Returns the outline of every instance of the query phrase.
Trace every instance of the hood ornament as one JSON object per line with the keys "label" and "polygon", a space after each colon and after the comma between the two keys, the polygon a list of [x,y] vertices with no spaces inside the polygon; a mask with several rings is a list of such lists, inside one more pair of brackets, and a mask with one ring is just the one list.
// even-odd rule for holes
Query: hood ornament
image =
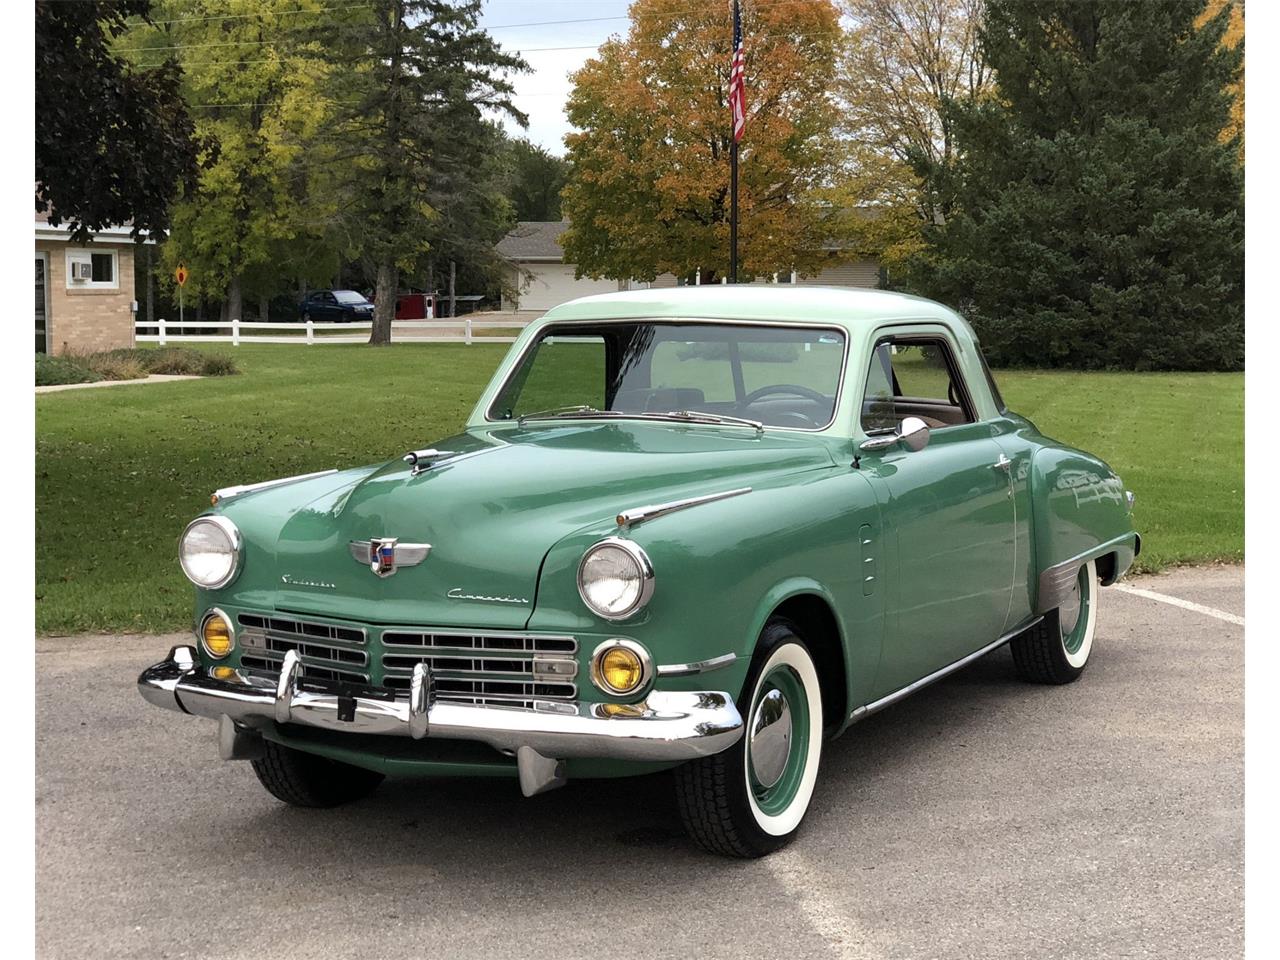
{"label": "hood ornament", "polygon": [[378,538],[364,541],[351,541],[349,547],[351,554],[356,561],[368,565],[373,573],[382,578],[390,577],[402,566],[413,566],[422,562],[432,549],[430,544],[400,543],[397,538]]}

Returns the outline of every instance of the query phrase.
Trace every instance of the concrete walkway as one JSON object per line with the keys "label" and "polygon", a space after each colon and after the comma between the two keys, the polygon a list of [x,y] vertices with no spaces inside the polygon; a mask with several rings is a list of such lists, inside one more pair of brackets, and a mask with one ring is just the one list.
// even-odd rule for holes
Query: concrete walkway
{"label": "concrete walkway", "polygon": [[95,382],[36,386],[34,391],[38,394],[81,389],[118,386],[169,382],[202,379],[202,377],[195,375],[168,375],[154,374],[143,378],[117,381],[107,380]]}

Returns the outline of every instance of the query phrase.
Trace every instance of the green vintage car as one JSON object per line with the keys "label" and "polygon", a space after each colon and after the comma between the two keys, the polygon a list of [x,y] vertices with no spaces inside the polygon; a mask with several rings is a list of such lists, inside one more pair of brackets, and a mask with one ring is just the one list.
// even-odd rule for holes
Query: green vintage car
{"label": "green vintage car", "polygon": [[194,638],[140,675],[140,693],[153,704],[218,720],[221,756],[249,760],[264,787],[290,805],[329,806],[364,797],[388,774],[510,776],[531,796],[578,777],[613,777],[671,769],[679,808],[692,839],[711,851],[748,858],[768,853],[793,838],[810,804],[825,740],[1007,642],[1025,680],[1059,685],[1079,678],[1093,649],[1099,587],[1120,578],[1141,548],[1131,520],[1133,497],[1102,460],[1042,436],[1033,424],[1006,408],[968,323],[943,305],[894,293],[779,286],[691,287],[594,296],[561,305],[524,329],[459,434],[379,464],[221,489],[180,538],[180,565],[195,587]]}

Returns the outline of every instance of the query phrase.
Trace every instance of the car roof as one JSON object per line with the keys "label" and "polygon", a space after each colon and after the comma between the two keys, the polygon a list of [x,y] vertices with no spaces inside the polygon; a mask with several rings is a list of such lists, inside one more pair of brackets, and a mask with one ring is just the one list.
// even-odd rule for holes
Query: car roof
{"label": "car roof", "polygon": [[731,285],[711,284],[599,294],[570,301],[549,310],[542,320],[673,319],[763,320],[781,322],[828,323],[849,328],[857,328],[888,319],[935,320],[968,328],[966,321],[953,311],[940,303],[911,295],[879,290],[783,284],[753,284]]}

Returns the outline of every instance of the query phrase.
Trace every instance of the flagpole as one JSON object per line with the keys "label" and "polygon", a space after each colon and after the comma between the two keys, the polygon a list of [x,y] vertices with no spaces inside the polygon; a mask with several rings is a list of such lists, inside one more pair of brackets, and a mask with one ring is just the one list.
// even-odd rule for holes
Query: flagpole
{"label": "flagpole", "polygon": [[737,283],[738,247],[738,144],[735,138],[731,145],[731,200],[730,223],[730,256],[729,281],[732,285]]}
{"label": "flagpole", "polygon": [[737,284],[738,254],[738,146],[741,134],[739,123],[740,112],[745,117],[745,97],[743,91],[743,76],[744,64],[741,58],[742,33],[739,0],[733,0],[733,58],[730,81],[730,99],[732,120],[730,153],[731,175],[730,246],[729,283]]}

